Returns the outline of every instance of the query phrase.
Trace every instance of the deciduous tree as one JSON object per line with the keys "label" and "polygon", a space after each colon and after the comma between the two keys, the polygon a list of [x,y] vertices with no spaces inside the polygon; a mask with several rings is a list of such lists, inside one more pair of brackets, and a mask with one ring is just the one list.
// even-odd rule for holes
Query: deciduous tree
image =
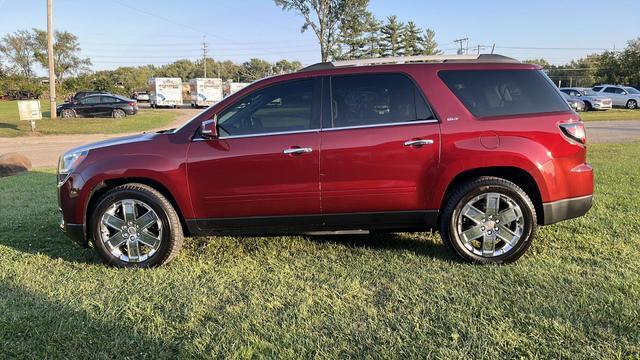
{"label": "deciduous tree", "polygon": [[344,20],[346,15],[365,11],[367,7],[369,0],[274,0],[276,5],[280,6],[284,11],[294,11],[303,16],[305,22],[300,29],[303,33],[311,27],[319,42],[322,61],[328,61],[330,56],[335,50],[338,41],[339,27]]}
{"label": "deciduous tree", "polygon": [[[83,58],[80,56],[81,50],[77,36],[67,31],[55,31],[53,48],[55,65],[54,72],[58,81],[62,81],[65,75],[74,75],[88,70],[92,63],[89,58]],[[34,35],[34,51],[35,57],[42,67],[48,69],[47,36],[47,32],[43,30],[33,29]]]}
{"label": "deciduous tree", "polygon": [[34,50],[34,35],[28,30],[19,30],[13,33],[7,34],[0,40],[0,52],[9,63],[10,65],[10,69],[21,75],[29,78],[34,76],[33,67],[36,61]]}

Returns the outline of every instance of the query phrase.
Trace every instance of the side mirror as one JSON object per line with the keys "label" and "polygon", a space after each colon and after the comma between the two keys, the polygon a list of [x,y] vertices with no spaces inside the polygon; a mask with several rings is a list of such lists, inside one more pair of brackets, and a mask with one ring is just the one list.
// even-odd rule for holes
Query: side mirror
{"label": "side mirror", "polygon": [[627,92],[625,91],[623,91],[619,94],[623,95],[627,95]]}
{"label": "side mirror", "polygon": [[201,132],[202,137],[209,139],[214,139],[218,137],[217,124],[217,115],[215,115],[213,119],[204,121],[201,125],[201,129],[200,134]]}

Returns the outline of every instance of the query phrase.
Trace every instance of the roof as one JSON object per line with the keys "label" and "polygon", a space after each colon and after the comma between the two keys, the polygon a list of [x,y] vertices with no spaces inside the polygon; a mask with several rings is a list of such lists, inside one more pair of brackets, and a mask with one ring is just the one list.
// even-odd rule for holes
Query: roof
{"label": "roof", "polygon": [[431,55],[409,56],[378,58],[349,60],[328,62],[323,62],[311,65],[298,71],[301,72],[319,70],[325,70],[348,67],[369,66],[391,64],[429,63],[461,62],[464,63],[521,63],[515,59],[500,55],[494,54],[481,54],[477,55]]}

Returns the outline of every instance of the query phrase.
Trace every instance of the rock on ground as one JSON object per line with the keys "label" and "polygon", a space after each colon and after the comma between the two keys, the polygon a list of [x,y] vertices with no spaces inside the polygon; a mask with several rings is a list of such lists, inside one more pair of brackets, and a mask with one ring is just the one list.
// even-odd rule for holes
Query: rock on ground
{"label": "rock on ground", "polygon": [[30,159],[24,155],[17,153],[8,153],[0,155],[0,177],[10,176],[26,171],[30,170],[32,166]]}

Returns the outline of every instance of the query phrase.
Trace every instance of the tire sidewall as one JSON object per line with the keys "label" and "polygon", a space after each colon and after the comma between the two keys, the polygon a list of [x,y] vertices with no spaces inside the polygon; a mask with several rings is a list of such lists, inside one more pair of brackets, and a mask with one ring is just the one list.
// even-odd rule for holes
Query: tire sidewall
{"label": "tire sidewall", "polygon": [[[63,118],[74,118],[75,116],[75,112],[73,110],[65,109],[64,109],[61,114]],[[70,112],[71,116],[65,116],[65,114],[69,114]]]}
{"label": "tire sidewall", "polygon": [[[122,118],[126,117],[126,113],[123,110],[119,109],[115,109],[114,111],[113,109],[112,117],[117,118]],[[116,116],[116,114],[118,114],[121,116]]]}
{"label": "tire sidewall", "polygon": [[[534,234],[536,221],[534,211],[530,200],[524,191],[512,189],[507,186],[496,184],[484,184],[470,190],[455,199],[450,199],[456,204],[453,208],[446,211],[444,219],[446,223],[442,227],[449,245],[458,255],[466,260],[478,263],[506,263],[515,261],[523,255],[530,245]],[[510,250],[506,253],[495,257],[483,257],[469,251],[464,245],[462,240],[457,232],[457,227],[456,220],[462,209],[466,203],[475,197],[490,192],[500,193],[509,197],[518,204],[523,214],[524,224],[523,234],[518,243]]]}
{"label": "tire sidewall", "polygon": [[[100,200],[93,213],[90,224],[93,241],[94,245],[106,264],[118,267],[128,267],[139,268],[154,267],[161,263],[168,253],[170,248],[170,241],[172,241],[172,229],[167,215],[167,211],[156,196],[150,193],[138,190],[120,189],[106,193]],[[148,205],[158,216],[161,222],[163,230],[160,247],[152,257],[142,262],[136,263],[131,263],[123,261],[113,256],[105,245],[101,240],[100,233],[100,220],[105,211],[113,204],[118,201],[125,199],[133,199],[141,201]]]}
{"label": "tire sidewall", "polygon": [[[629,100],[627,103],[627,108],[630,109],[637,109],[638,105],[638,102],[635,100]],[[634,106],[631,105],[633,104]]]}

